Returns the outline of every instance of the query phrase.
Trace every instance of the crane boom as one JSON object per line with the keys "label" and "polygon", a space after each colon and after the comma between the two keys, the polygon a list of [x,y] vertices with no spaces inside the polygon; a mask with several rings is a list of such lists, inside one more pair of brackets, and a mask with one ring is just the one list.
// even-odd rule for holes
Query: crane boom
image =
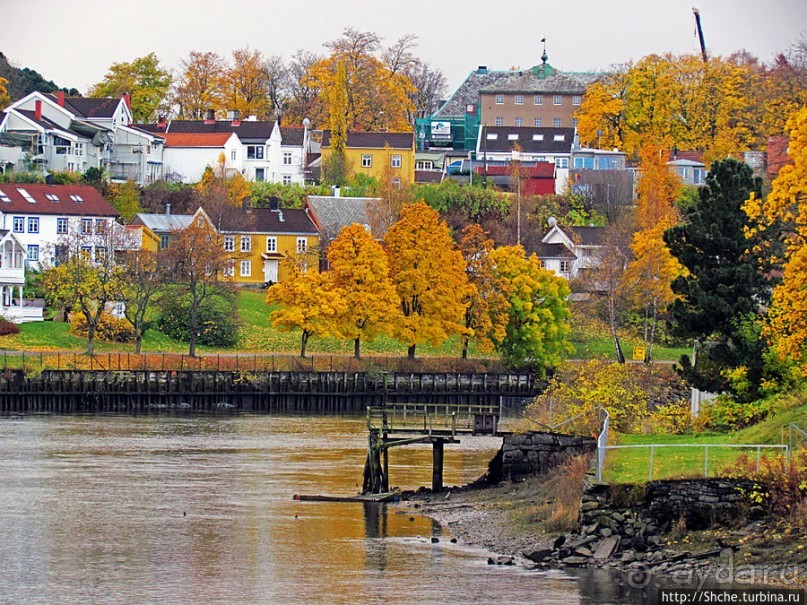
{"label": "crane boom", "polygon": [[698,9],[693,7],[693,11],[695,18],[699,39],[703,61],[706,63],[707,61],[707,56],[705,44],[704,37],[702,29],[700,15]]}

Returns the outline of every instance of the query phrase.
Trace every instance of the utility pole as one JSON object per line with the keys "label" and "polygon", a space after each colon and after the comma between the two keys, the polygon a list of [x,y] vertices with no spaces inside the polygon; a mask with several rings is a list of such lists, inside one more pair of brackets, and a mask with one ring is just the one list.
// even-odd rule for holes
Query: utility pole
{"label": "utility pole", "polygon": [[693,7],[693,13],[695,17],[696,25],[700,44],[702,56],[704,63],[708,62],[706,50],[704,37],[701,24],[700,14],[698,9]]}

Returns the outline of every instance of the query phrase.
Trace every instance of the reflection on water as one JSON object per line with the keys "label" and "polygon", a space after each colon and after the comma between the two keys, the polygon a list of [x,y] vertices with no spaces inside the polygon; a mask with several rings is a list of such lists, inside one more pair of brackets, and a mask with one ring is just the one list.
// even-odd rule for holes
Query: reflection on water
{"label": "reflection on water", "polygon": [[[366,449],[366,426],[361,418],[255,416],[218,418],[84,417],[0,419],[0,593],[0,603],[26,603],[580,603],[579,581],[560,572],[538,573],[518,568],[486,565],[487,553],[441,540],[434,545],[429,538],[440,531],[430,519],[405,515],[394,505],[293,501],[293,494],[349,494],[357,491]],[[445,484],[462,484],[480,476],[500,443],[494,438],[464,438],[462,444],[446,447]],[[431,478],[431,448],[421,446],[395,449],[390,456],[391,483],[404,489],[427,485]]]}

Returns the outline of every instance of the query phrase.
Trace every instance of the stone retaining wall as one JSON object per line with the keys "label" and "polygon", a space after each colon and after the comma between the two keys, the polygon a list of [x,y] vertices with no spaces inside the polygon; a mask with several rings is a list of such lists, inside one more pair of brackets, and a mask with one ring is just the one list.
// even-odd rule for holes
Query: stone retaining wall
{"label": "stone retaining wall", "polygon": [[545,473],[557,467],[571,457],[592,453],[596,451],[596,440],[588,437],[574,436],[548,432],[531,432],[522,434],[504,436],[502,447],[496,457],[491,461],[487,478],[489,483],[497,483],[503,480],[516,480]]}

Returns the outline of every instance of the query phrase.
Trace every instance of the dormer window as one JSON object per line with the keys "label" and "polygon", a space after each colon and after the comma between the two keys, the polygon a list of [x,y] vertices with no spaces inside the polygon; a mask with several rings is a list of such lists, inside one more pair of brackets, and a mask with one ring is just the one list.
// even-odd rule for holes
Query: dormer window
{"label": "dormer window", "polygon": [[79,195],[74,194],[70,194],[69,196],[71,200],[75,202],[80,203],[84,201],[82,197]]}
{"label": "dormer window", "polygon": [[519,136],[518,134],[508,134],[508,140],[513,141],[518,140]]}
{"label": "dormer window", "polygon": [[23,197],[28,202],[32,204],[36,204],[36,201],[30,194],[26,189],[18,188],[18,191]]}
{"label": "dormer window", "polygon": [[565,139],[565,135],[559,135],[555,134],[553,138],[554,141],[564,141]]}
{"label": "dormer window", "polygon": [[533,141],[543,141],[544,139],[544,135],[542,134],[534,134],[532,138]]}
{"label": "dormer window", "polygon": [[47,199],[53,202],[58,202],[60,201],[58,196],[54,194],[49,193],[45,195]]}
{"label": "dormer window", "polygon": [[489,140],[497,140],[498,138],[498,134],[496,133],[487,133],[486,137],[488,141]]}
{"label": "dormer window", "polygon": [[0,191],[0,201],[9,203],[12,201],[11,200],[5,192]]}

